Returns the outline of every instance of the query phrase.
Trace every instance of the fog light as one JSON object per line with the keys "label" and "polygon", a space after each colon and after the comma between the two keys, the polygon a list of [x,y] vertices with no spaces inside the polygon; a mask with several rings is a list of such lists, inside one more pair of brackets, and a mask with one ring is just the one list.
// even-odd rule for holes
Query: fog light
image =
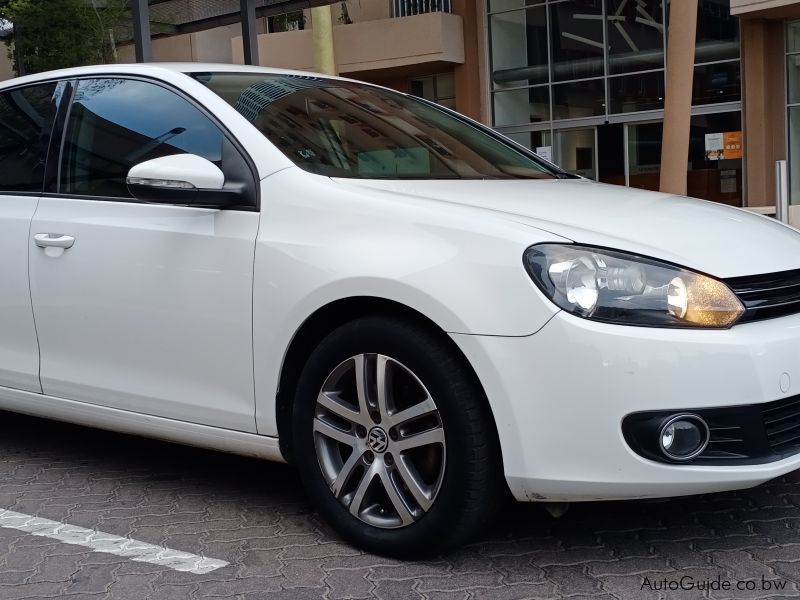
{"label": "fog light", "polygon": [[689,414],[681,414],[670,417],[662,426],[659,433],[659,445],[663,454],[672,460],[685,461],[692,459],[704,451],[709,439],[709,430],[707,424],[700,416]]}

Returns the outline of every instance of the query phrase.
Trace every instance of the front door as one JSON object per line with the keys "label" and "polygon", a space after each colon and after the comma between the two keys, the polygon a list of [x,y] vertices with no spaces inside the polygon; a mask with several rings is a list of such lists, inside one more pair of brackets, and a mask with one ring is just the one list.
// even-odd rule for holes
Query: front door
{"label": "front door", "polygon": [[0,386],[37,392],[41,391],[39,383],[39,353],[28,285],[28,231],[42,190],[48,145],[59,97],[55,82],[14,89],[0,93],[0,271],[2,278],[0,289]]}
{"label": "front door", "polygon": [[31,292],[41,351],[41,381],[44,394],[150,415],[245,431],[255,431],[252,349],[252,276],[259,213],[139,203],[129,195],[125,181],[130,166],[159,156],[194,152],[230,172],[226,161],[242,160],[241,155],[232,156],[223,130],[185,98],[160,85],[146,81],[109,78],[79,81],[65,132],[58,192],[43,196],[32,222],[29,244]]}

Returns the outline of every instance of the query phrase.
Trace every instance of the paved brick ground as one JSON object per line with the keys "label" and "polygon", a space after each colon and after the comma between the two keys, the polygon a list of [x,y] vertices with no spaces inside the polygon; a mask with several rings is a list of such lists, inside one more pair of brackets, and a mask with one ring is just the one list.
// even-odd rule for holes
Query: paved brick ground
{"label": "paved brick ground", "polygon": [[[231,565],[203,576],[183,573],[0,528],[0,600],[44,597],[154,599],[240,598],[244,599],[389,598],[402,599],[631,598],[739,598],[798,597],[800,587],[800,477],[794,475],[750,491],[660,502],[638,502],[574,505],[563,519],[555,520],[533,505],[512,505],[488,536],[452,555],[421,563],[403,563],[362,553],[338,541],[333,533],[311,512],[293,471],[289,467],[43,421],[0,412],[0,508],[36,515],[229,561]],[[657,591],[662,585],[676,585],[682,576],[685,584],[710,580],[735,587],[728,591]],[[784,591],[764,590],[763,582],[785,582]]]}

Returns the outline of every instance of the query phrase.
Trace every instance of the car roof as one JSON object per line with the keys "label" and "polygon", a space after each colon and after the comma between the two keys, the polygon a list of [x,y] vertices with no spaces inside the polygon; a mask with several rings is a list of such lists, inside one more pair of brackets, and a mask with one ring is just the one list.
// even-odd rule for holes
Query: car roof
{"label": "car roof", "polygon": [[176,73],[183,74],[202,72],[227,72],[261,74],[280,74],[318,77],[346,81],[356,81],[350,79],[306,71],[291,70],[267,67],[245,65],[190,62],[165,62],[157,63],[109,64],[75,67],[51,71],[15,78],[0,82],[0,90],[8,88],[56,79],[63,79],[96,75],[149,75],[157,78],[171,75]]}

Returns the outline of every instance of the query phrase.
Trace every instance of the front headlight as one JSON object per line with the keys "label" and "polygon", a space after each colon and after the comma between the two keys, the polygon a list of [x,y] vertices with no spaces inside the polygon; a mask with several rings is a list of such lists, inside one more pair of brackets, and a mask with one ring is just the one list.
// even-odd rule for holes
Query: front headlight
{"label": "front headlight", "polygon": [[584,318],[618,324],[658,327],[730,328],[742,315],[745,307],[724,283],[710,277],[652,259],[605,249],[557,244],[543,244],[529,247],[524,256],[525,267],[538,287],[560,308]]}

